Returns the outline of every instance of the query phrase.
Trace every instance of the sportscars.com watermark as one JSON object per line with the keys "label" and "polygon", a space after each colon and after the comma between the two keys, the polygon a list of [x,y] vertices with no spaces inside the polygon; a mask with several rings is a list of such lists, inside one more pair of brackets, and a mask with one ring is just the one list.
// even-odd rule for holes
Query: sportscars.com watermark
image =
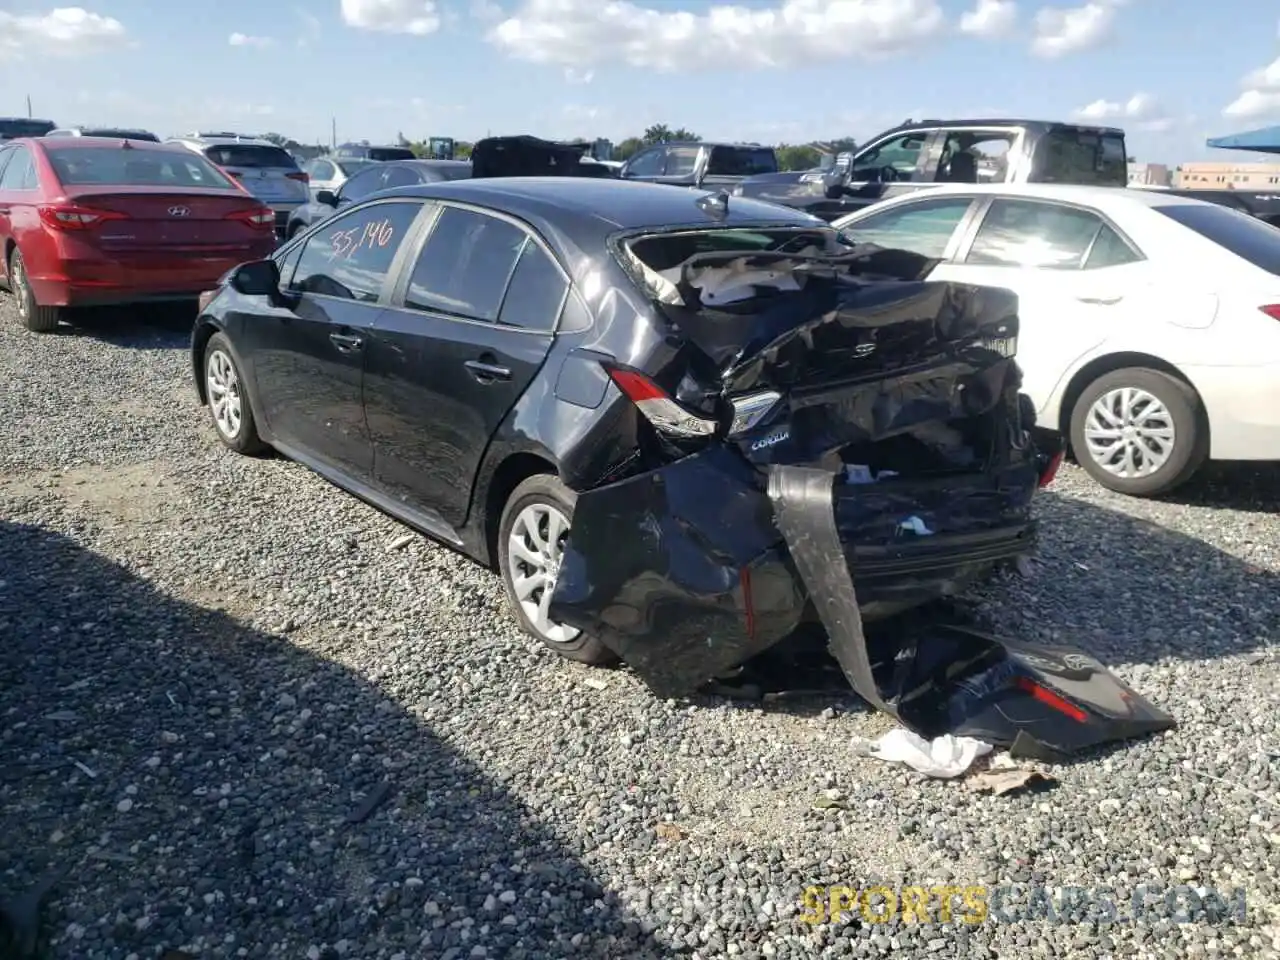
{"label": "sportscars.com watermark", "polygon": [[856,921],[864,923],[959,923],[966,924],[1035,922],[1120,924],[1187,923],[1245,923],[1247,898],[1243,888],[1225,890],[1209,887],[1138,885],[1127,898],[1110,887],[1043,886],[1008,884],[996,885],[905,887],[828,885],[807,887],[802,893],[799,920],[815,925]]}

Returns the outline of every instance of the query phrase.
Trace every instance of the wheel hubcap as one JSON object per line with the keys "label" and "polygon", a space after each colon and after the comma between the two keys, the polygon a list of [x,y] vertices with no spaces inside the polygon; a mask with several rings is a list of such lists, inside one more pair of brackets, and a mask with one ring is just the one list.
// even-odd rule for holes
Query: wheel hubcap
{"label": "wheel hubcap", "polygon": [[219,430],[226,438],[231,439],[238,435],[242,421],[242,401],[238,379],[232,360],[220,349],[211,353],[207,362],[206,380],[209,402],[215,422]]}
{"label": "wheel hubcap", "polygon": [[1166,464],[1174,449],[1176,433],[1172,417],[1161,400],[1152,394],[1139,388],[1125,387],[1112,390],[1099,397],[1089,409],[1084,426],[1084,436],[1090,457],[1102,469],[1119,478],[1133,479],[1152,475]]}
{"label": "wheel hubcap", "polygon": [[510,575],[514,595],[526,616],[540,635],[551,643],[569,643],[581,634],[578,629],[551,621],[548,616],[549,603],[555,588],[563,556],[563,548],[569,532],[569,520],[560,510],[550,504],[540,503],[527,506],[519,513],[511,530],[508,546]]}
{"label": "wheel hubcap", "polygon": [[11,275],[12,288],[15,298],[19,315],[24,321],[27,317],[29,310],[24,267],[20,259],[15,258],[11,263]]}

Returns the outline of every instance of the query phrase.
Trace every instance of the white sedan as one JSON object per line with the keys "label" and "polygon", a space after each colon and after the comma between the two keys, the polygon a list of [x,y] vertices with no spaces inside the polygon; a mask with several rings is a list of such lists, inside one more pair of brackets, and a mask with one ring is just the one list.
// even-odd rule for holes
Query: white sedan
{"label": "white sedan", "polygon": [[951,184],[884,201],[835,221],[852,239],[910,250],[942,260],[929,278],[1008,288],[1018,293],[1020,324],[1017,357],[1040,424],[1063,432],[1079,464],[1104,486],[1129,495],[1150,496],[1168,491],[1187,480],[1206,460],[1280,460],[1280,230],[1230,208],[1152,191],[1110,187]]}

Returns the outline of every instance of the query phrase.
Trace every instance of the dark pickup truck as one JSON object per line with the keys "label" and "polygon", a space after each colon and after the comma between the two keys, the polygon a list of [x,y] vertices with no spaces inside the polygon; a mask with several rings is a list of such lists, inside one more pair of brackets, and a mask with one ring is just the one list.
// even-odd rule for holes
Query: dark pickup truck
{"label": "dark pickup truck", "polygon": [[1160,190],[1164,194],[1191,198],[1224,206],[1250,215],[1270,225],[1280,227],[1280,193],[1260,193],[1227,189],[1172,188]]}
{"label": "dark pickup truck", "polygon": [[745,178],[730,193],[801,209],[830,221],[886,198],[939,183],[1027,182],[1127,186],[1127,148],[1123,130],[1035,120],[984,119],[910,121],[879,134],[854,153],[827,167],[808,171],[780,172]]}
{"label": "dark pickup truck", "polygon": [[618,178],[688,187],[723,188],[734,186],[748,177],[778,174],[779,164],[774,148],[758,144],[691,142],[664,142],[649,146],[633,155],[618,171]]}

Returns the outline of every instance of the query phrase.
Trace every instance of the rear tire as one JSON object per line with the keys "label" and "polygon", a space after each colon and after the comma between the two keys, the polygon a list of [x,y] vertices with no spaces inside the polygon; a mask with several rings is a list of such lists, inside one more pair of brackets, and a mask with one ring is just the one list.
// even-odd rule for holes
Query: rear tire
{"label": "rear tire", "polygon": [[38,333],[47,333],[56,330],[62,317],[62,308],[43,306],[38,304],[27,277],[24,259],[20,251],[15,247],[10,256],[8,267],[9,286],[17,307],[19,315],[28,331]]}
{"label": "rear tire", "polygon": [[573,628],[550,622],[544,614],[546,600],[554,589],[554,581],[573,516],[577,496],[555,476],[543,474],[528,478],[516,487],[503,510],[498,533],[498,565],[510,606],[522,628],[560,656],[592,665],[605,665],[618,662],[617,656],[596,638]]}
{"label": "rear tire", "polygon": [[1167,493],[1189,480],[1208,457],[1209,436],[1207,421],[1200,398],[1188,383],[1162,372],[1145,368],[1127,368],[1104,374],[1085,388],[1072,411],[1070,430],[1071,446],[1080,466],[1101,485],[1115,492],[1140,497],[1149,497]]}
{"label": "rear tire", "polygon": [[233,451],[245,455],[253,455],[263,451],[267,446],[260,438],[243,375],[239,368],[226,336],[220,332],[213,335],[206,344],[202,366],[205,393],[216,433],[223,444]]}

